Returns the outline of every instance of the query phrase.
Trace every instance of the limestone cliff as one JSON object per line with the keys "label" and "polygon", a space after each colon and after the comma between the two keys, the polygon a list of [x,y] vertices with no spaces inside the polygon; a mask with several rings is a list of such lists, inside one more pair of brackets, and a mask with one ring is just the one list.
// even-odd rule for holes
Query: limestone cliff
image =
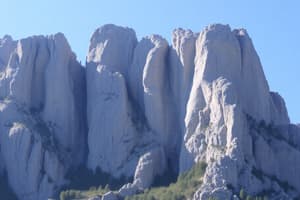
{"label": "limestone cliff", "polygon": [[55,194],[64,183],[64,175],[68,168],[77,166],[84,161],[85,145],[85,81],[84,70],[76,60],[64,36],[60,33],[50,37],[36,36],[14,42],[8,37],[1,41],[0,52],[6,53],[1,55],[2,65],[0,73],[0,133],[1,156],[3,157],[4,167],[7,172],[9,183],[20,199],[45,199]]}
{"label": "limestone cliff", "polygon": [[133,182],[126,184],[118,191],[104,195],[103,199],[121,199],[151,186],[155,178],[170,172],[177,175],[189,169],[197,162],[206,162],[207,166],[202,185],[194,195],[194,199],[206,200],[210,197],[221,199],[236,199],[236,195],[242,188],[249,194],[256,195],[268,191],[269,199],[293,199],[300,195],[300,142],[300,127],[290,123],[284,100],[278,93],[271,92],[264,74],[260,61],[250,37],[244,29],[233,30],[227,25],[216,24],[208,26],[200,33],[194,33],[190,30],[177,29],[173,30],[171,46],[165,39],[158,35],[147,36],[138,41],[134,30],[109,24],[101,27],[94,32],[91,39],[85,68],[80,65],[63,35],[59,33],[53,36],[36,36],[16,41],[6,35],[0,42],[0,173],[7,172],[9,184],[20,199],[44,199],[55,196],[62,186],[69,182],[65,177],[69,169],[75,169],[81,164],[94,171],[101,170],[116,178],[124,177],[133,178]]}

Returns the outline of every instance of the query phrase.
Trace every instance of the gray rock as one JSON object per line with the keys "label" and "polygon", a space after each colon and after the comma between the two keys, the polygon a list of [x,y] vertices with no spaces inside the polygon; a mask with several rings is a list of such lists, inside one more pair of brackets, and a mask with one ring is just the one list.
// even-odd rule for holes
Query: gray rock
{"label": "gray rock", "polygon": [[174,30],[172,36],[172,46],[169,50],[170,68],[169,67],[170,73],[170,86],[174,97],[175,104],[178,109],[180,116],[177,123],[181,123],[181,133],[184,129],[184,119],[186,112],[186,106],[190,93],[192,85],[194,70],[195,46],[198,35],[194,33],[190,30],[184,30],[179,28]]}
{"label": "gray rock", "polygon": [[88,200],[100,200],[102,199],[98,196],[94,196],[96,197],[89,198]]}
{"label": "gray rock", "polygon": [[[131,109],[128,101],[126,85],[124,78],[120,73],[110,71],[109,67],[99,65],[93,75],[93,77],[89,76],[89,84],[92,84],[94,88],[89,101],[91,107],[93,107],[88,114],[90,120],[89,125],[89,132],[88,139],[89,149],[88,166],[93,169],[100,168],[105,171],[116,175],[122,171],[118,170],[125,165],[130,154],[137,142],[138,134],[131,121]],[[110,126],[112,122],[115,126]],[[133,173],[127,172],[129,175]],[[114,155],[113,159],[111,155]]]}
{"label": "gray rock", "polygon": [[[128,177],[133,176],[140,156],[152,149],[152,146],[162,145],[165,149],[169,149],[169,142],[175,148],[167,126],[172,124],[166,122],[167,108],[164,106],[166,102],[165,86],[164,81],[166,81],[165,77],[166,65],[164,65],[164,58],[167,52],[168,46],[167,42],[159,36],[151,36],[141,41],[137,46],[135,52],[136,41],[136,37],[133,30],[112,25],[106,25],[97,30],[92,37],[91,42],[87,66],[87,96],[88,102],[87,109],[88,125],[89,129],[88,138],[89,150],[88,163],[88,167],[95,170],[98,167],[105,171],[110,173],[117,177],[124,175]],[[153,114],[161,109],[166,110],[166,114],[162,116]],[[136,73],[132,71],[136,69]]]}
{"label": "gray rock", "polygon": [[196,162],[205,161],[207,166],[202,185],[194,195],[193,199],[205,199],[212,197],[223,199],[238,199],[234,194],[242,188],[249,194],[255,194],[272,189],[277,190],[269,197],[273,199],[292,199],[300,194],[299,172],[300,160],[300,127],[290,123],[285,103],[280,95],[270,91],[258,56],[250,38],[244,29],[233,30],[227,25],[214,24],[207,27],[199,34],[189,30],[177,29],[173,32],[172,47],[159,35],[146,36],[138,43],[135,32],[131,29],[112,25],[105,25],[96,30],[92,36],[85,69],[78,63],[62,33],[47,37],[37,36],[15,41],[7,35],[0,40],[0,173],[7,172],[9,183],[20,199],[46,199],[55,195],[66,182],[64,178],[68,170],[83,163],[92,170],[99,168],[117,178],[122,176],[134,178],[133,182],[126,184],[118,191],[105,194],[101,199],[117,199],[132,195],[151,186],[155,178],[168,170],[181,173],[190,169]]}
{"label": "gray rock", "polygon": [[107,24],[97,29],[93,34],[90,42],[89,51],[87,58],[87,65],[95,64],[96,65],[102,65],[109,66],[112,71],[117,71],[124,75],[126,74],[128,67],[131,63],[133,55],[133,52],[137,42],[136,35],[133,29],[120,27],[112,24]]}
{"label": "gray rock", "polygon": [[[208,165],[204,179],[204,183],[195,199],[207,199],[206,194],[213,194],[217,188],[216,197],[224,198],[223,194],[229,196],[226,186],[230,184],[233,188],[246,187],[250,193],[257,193],[266,187],[253,176],[251,167],[260,169],[265,172],[276,172],[288,176],[282,164],[277,163],[278,157],[271,155],[280,148],[275,147],[271,149],[267,143],[259,144],[262,149],[252,144],[253,139],[252,128],[248,121],[249,117],[258,123],[263,121],[267,124],[272,124],[276,126],[289,123],[285,105],[280,96],[270,92],[258,57],[250,39],[245,30],[231,30],[229,26],[217,25],[211,25],[201,32],[196,44],[195,69],[193,83],[186,109],[184,136],[180,159],[180,170],[184,171],[200,160],[206,161]],[[261,161],[268,159],[265,171],[255,162],[256,156],[262,156],[267,153]],[[285,177],[285,181],[297,187],[296,182],[297,178]],[[246,182],[241,178],[241,174],[246,174],[250,171]],[[251,181],[255,180],[257,187],[253,188],[247,181]],[[297,149],[292,150],[287,146],[283,148],[288,151],[293,151],[297,155]],[[280,180],[284,180],[282,175],[275,174]],[[296,155],[292,160],[297,165]],[[289,156],[284,156],[287,160],[279,162],[287,162]],[[279,170],[273,165],[283,168]],[[297,170],[294,166],[292,170]]]}
{"label": "gray rock", "polygon": [[[45,199],[54,195],[63,184],[65,184],[64,176],[68,168],[72,166],[76,166],[82,163],[84,156],[84,137],[85,127],[84,116],[85,98],[84,94],[85,86],[84,73],[83,69],[72,52],[66,40],[62,34],[47,37],[37,36],[20,40],[18,43],[7,39],[15,49],[5,52],[10,52],[9,56],[1,54],[1,58],[9,58],[8,61],[4,59],[6,64],[3,70],[4,75],[0,77],[0,131],[1,157],[3,157],[4,165],[8,175],[9,184],[20,199]],[[12,45],[17,43],[17,46]]]}
{"label": "gray rock", "polygon": [[118,200],[118,198],[116,194],[110,191],[110,192],[107,193],[102,196],[102,200]]}
{"label": "gray rock", "polygon": [[133,195],[137,194],[139,190],[141,190],[141,188],[139,189],[137,185],[138,184],[133,184],[129,183],[127,184],[126,184],[123,186],[122,187],[118,192],[118,195],[122,197],[132,196]]}
{"label": "gray rock", "polygon": [[87,116],[89,132],[88,137],[89,154],[88,157],[88,167],[94,170],[98,167],[104,171],[111,173],[116,177],[123,175],[128,176],[132,176],[139,157],[130,158],[130,154],[137,143],[139,136],[132,120],[133,116],[131,105],[128,98],[125,75],[125,71],[130,63],[133,52],[136,42],[135,32],[131,29],[119,27],[112,25],[106,25],[97,30],[93,35],[91,41],[89,54],[87,60]]}
{"label": "gray rock", "polygon": [[134,176],[134,180],[133,184],[137,186],[140,189],[145,189],[150,187],[153,182],[154,178],[158,176],[163,174],[165,172],[167,165],[166,161],[165,154],[162,148],[156,148],[148,152],[141,157],[136,168],[135,174]]}
{"label": "gray rock", "polygon": [[7,35],[2,38],[0,38],[0,72],[2,73],[4,69],[8,63],[8,62],[10,58],[11,53],[16,49],[17,43],[17,42],[13,40],[11,36]]}

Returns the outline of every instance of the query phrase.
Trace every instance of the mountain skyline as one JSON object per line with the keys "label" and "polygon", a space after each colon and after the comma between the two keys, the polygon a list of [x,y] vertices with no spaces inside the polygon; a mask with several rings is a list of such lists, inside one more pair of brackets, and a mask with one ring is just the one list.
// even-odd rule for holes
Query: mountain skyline
{"label": "mountain skyline", "polygon": [[[20,200],[42,200],[50,197],[64,199],[92,198],[106,200],[110,199],[123,200],[163,185],[162,181],[169,185],[175,180],[188,185],[177,189],[176,195],[165,199],[182,199],[191,198],[195,200],[220,199],[235,199],[240,191],[261,198],[267,194],[267,198],[286,200],[299,197],[300,189],[299,174],[291,172],[299,172],[300,154],[300,126],[290,122],[284,99],[276,92],[270,90],[261,62],[250,37],[245,29],[232,29],[229,25],[211,24],[198,33],[182,29],[175,29],[172,34],[172,44],[159,35],[146,36],[138,42],[134,29],[107,24],[96,29],[91,38],[85,67],[79,63],[63,33],[47,36],[34,36],[15,41],[11,37],[7,36],[0,40],[0,178],[4,188],[10,187]],[[192,175],[185,179],[181,177],[194,172],[201,178],[188,193],[183,192],[197,177]],[[85,190],[92,187],[101,188],[94,193]],[[4,196],[11,191],[6,189]],[[159,195],[153,199],[161,199]],[[244,200],[244,194],[239,198]]]}
{"label": "mountain skyline", "polygon": [[177,1],[171,3],[158,1],[144,2],[133,0],[126,2],[117,0],[111,1],[100,1],[92,0],[87,3],[80,1],[45,1],[31,0],[24,2],[16,0],[3,0],[1,3],[0,22],[2,26],[0,30],[0,39],[6,34],[11,35],[15,40],[34,35],[48,35],[63,32],[80,61],[84,64],[90,38],[95,28],[108,23],[118,24],[124,26],[133,27],[136,31],[139,41],[142,37],[155,33],[160,34],[170,42],[172,29],[181,27],[185,29],[190,29],[195,32],[199,32],[207,25],[213,23],[229,24],[233,27],[245,27],[251,36],[262,63],[271,90],[279,92],[285,99],[292,123],[300,123],[300,110],[298,104],[300,100],[297,83],[300,70],[298,59],[300,52],[298,46],[300,42],[300,29],[297,25],[300,17],[298,10],[300,2],[296,1],[283,2],[279,0],[271,1],[254,1],[242,2],[237,0],[227,1],[200,1],[192,0],[188,3]]}

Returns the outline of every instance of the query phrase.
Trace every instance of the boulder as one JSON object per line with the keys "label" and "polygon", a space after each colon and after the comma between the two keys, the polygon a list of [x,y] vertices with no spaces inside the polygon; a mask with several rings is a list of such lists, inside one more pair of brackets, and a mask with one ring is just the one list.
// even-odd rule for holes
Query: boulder
{"label": "boulder", "polygon": [[155,177],[156,178],[164,173],[167,166],[165,155],[163,149],[158,147],[158,148],[153,149],[145,154],[140,158],[135,172],[133,185],[134,184],[140,189],[145,189],[150,187],[153,182]]}

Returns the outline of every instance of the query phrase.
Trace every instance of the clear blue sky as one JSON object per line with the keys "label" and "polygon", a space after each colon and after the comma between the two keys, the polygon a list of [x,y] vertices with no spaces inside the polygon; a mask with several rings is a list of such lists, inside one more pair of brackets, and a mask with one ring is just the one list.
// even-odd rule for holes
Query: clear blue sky
{"label": "clear blue sky", "polygon": [[296,123],[300,122],[300,60],[300,0],[250,0],[246,1],[238,0],[184,0],[179,1],[153,0],[149,1],[143,0],[63,0],[0,0],[0,38],[5,34],[11,34],[16,40],[27,36],[41,34],[51,34],[62,31],[66,36],[76,54],[84,62],[91,34],[98,27],[107,23],[111,23],[135,28],[138,38],[153,33],[159,33],[170,41],[171,31],[176,27],[189,28],[198,33],[205,26],[211,23],[221,23],[230,24],[232,28],[243,27],[247,29],[260,56],[271,90],[279,92],[285,99],[291,120]]}

